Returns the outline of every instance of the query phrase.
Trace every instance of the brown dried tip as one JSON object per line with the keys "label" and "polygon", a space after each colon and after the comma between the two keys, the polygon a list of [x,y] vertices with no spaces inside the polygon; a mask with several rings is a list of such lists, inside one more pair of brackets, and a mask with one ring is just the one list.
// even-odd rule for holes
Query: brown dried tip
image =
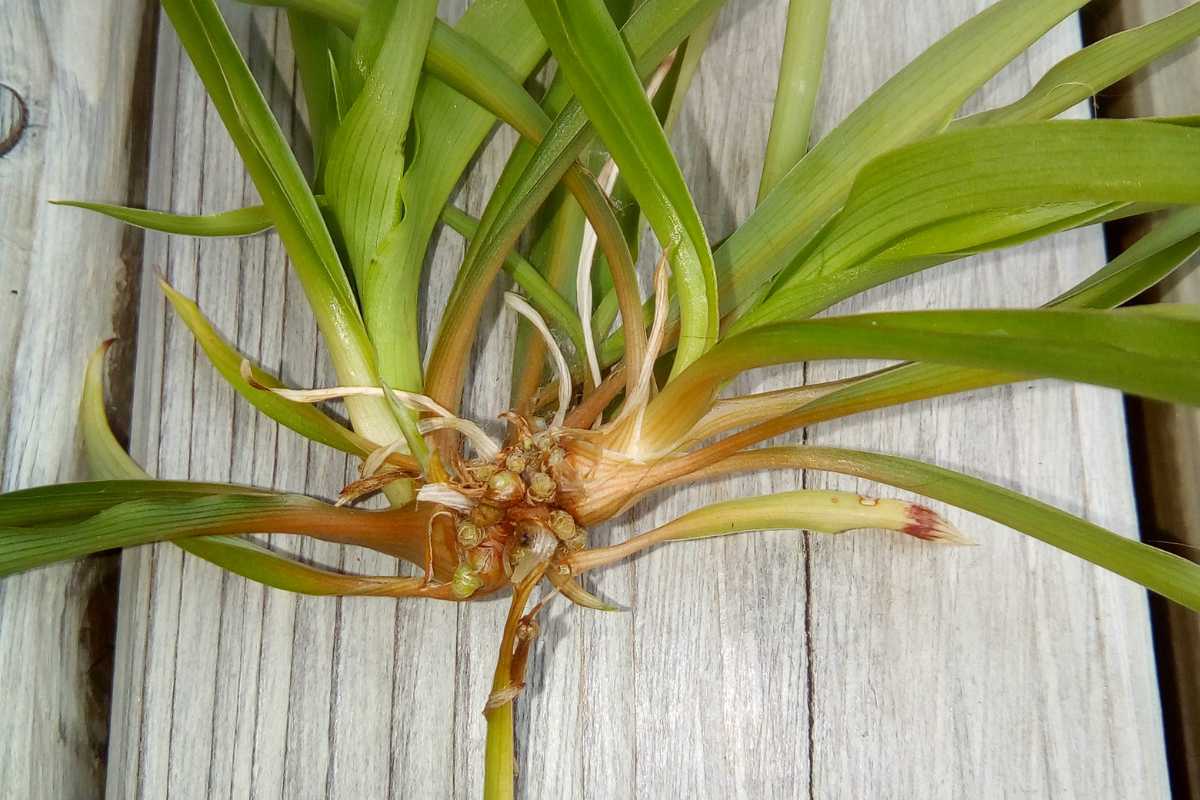
{"label": "brown dried tip", "polygon": [[339,493],[339,497],[335,505],[342,506],[360,499],[381,490],[391,483],[411,476],[407,472],[400,469],[385,469],[367,477],[355,481],[345,486]]}
{"label": "brown dried tip", "polygon": [[961,533],[943,517],[927,507],[915,504],[909,504],[907,511],[907,515],[910,522],[903,527],[903,532],[924,541],[964,546],[971,546],[977,544]]}
{"label": "brown dried tip", "polygon": [[248,359],[243,358],[239,365],[239,369],[241,376],[251,388],[266,391],[270,391],[270,387],[263,384],[254,377],[252,365]]}

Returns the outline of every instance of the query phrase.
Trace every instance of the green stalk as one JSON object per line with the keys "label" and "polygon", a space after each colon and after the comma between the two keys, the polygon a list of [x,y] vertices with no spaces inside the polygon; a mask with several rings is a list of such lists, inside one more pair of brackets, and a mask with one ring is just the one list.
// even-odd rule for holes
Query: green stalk
{"label": "green stalk", "polygon": [[[524,291],[535,308],[567,335],[579,353],[583,353],[583,334],[579,319],[568,300],[547,281],[535,266],[514,250],[505,258],[504,269]],[[449,203],[443,210],[442,219],[451,228],[469,241],[478,233],[480,221]]]}
{"label": "green stalk", "polygon": [[[483,800],[510,800],[514,797],[515,779],[514,701],[510,699],[485,710],[487,727]],[[532,592],[541,579],[545,566],[532,572],[514,591],[503,633],[492,685],[493,696],[509,687],[514,675],[514,654],[517,638],[517,630]]]}
{"label": "green stalk", "polygon": [[813,112],[819,89],[826,44],[831,0],[790,0],[789,10],[777,90],[758,195],[758,203],[764,199],[787,172],[799,162],[809,147]]}

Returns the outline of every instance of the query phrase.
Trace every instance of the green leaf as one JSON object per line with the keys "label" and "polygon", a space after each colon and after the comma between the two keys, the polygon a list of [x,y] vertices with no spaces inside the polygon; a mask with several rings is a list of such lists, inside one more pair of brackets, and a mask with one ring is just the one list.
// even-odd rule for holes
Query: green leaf
{"label": "green leaf", "polygon": [[[362,457],[386,442],[376,443],[345,427],[311,404],[295,402],[250,384],[241,373],[241,365],[246,359],[219,334],[195,303],[172,288],[166,281],[160,280],[162,291],[219,373],[240,395],[268,417],[313,441],[321,443],[341,451]],[[251,375],[258,387],[286,388],[276,377],[251,365]],[[398,455],[410,468],[413,462]]]}
{"label": "green leaf", "polygon": [[1053,309],[1009,311],[986,310],[907,312],[856,315],[763,326],[723,341],[649,403],[642,429],[644,451],[655,452],[674,446],[707,409],[723,382],[746,370],[795,361],[854,358],[921,360],[964,367],[989,369],[1031,377],[1051,377],[1118,388],[1127,392],[1174,402],[1200,404],[1200,307],[1152,307],[1134,313],[1128,310],[1110,311]]}
{"label": "green leaf", "polygon": [[[549,117],[512,76],[484,50],[451,29],[439,26],[434,29],[426,65],[430,72],[514,127],[529,143],[540,143],[552,124]],[[562,180],[587,214],[615,272],[614,284],[620,289],[625,311],[634,317],[640,308],[636,299],[637,279],[633,258],[622,236],[622,229],[612,207],[593,177],[577,164],[571,164]],[[485,235],[484,239],[498,245],[485,250],[474,235],[456,284],[456,308],[466,307],[476,316],[490,290],[491,283],[502,264],[510,263],[505,257],[511,246],[508,239]],[[510,183],[519,173],[524,159],[533,150],[518,144],[518,149],[502,174],[496,192],[503,195]],[[489,204],[488,213],[478,226],[490,232],[498,205]],[[641,339],[630,342],[631,355],[640,356]],[[443,318],[443,327],[455,327],[454,314]],[[511,230],[512,238],[520,234],[520,228]],[[635,318],[635,326],[642,324]]]}
{"label": "green leaf", "polygon": [[74,207],[98,213],[140,228],[172,234],[201,237],[235,237],[253,235],[270,229],[274,224],[264,206],[260,205],[211,214],[193,215],[147,210],[94,202],[57,200],[51,203],[58,205]]}
{"label": "green leaf", "polygon": [[1059,212],[1068,225],[1077,223],[1082,203],[1100,207],[1117,202],[1200,203],[1200,130],[1134,121],[1091,120],[1044,122],[956,131],[898,149],[876,159],[862,170],[843,211],[832,221],[811,252],[786,275],[759,308],[737,322],[737,331],[781,320],[803,318],[830,305],[852,288],[866,288],[919,267],[923,257],[939,258],[999,240],[1020,239],[1021,229],[1044,230]]}
{"label": "green leaf", "polygon": [[[908,363],[871,373],[814,400],[797,406],[795,410],[768,423],[768,430],[760,430],[759,441],[797,427],[875,409],[1022,380],[1024,375],[927,363]],[[1049,302],[1045,307],[1070,309],[1111,308],[1126,302],[1157,283],[1183,264],[1200,248],[1200,209],[1189,208],[1174,212],[1105,267]]]}
{"label": "green leaf", "polygon": [[715,251],[722,313],[739,306],[800,253],[810,239],[845,201],[859,169],[875,156],[942,130],[962,103],[1011,60],[1062,19],[1084,5],[1087,0],[1000,0],[966,22],[928,49],[886,83],[811,150],[797,166],[787,173],[742,226]]}
{"label": "green leaf", "polygon": [[[505,270],[523,290],[535,308],[569,338],[578,353],[583,353],[583,334],[579,319],[573,307],[558,291],[553,288],[533,265],[518,253],[514,251],[507,256],[504,263]],[[477,234],[479,221],[450,204],[444,209],[443,218],[447,225],[469,241]]]}
{"label": "green leaf", "polygon": [[966,542],[956,530],[931,510],[909,502],[887,499],[865,498],[855,493],[817,490],[798,490],[716,503],[697,509],[653,530],[613,546],[587,550],[571,557],[568,562],[575,572],[613,563],[659,543],[693,540],[751,532],[803,529],[826,534],[837,534],[856,530],[879,529],[904,533],[923,540],[962,544]]}
{"label": "green leaf", "polygon": [[1200,611],[1200,566],[1178,556],[1117,534],[1026,496],[957,472],[907,459],[879,454],[829,448],[803,447],[750,451],[744,455],[753,458],[755,469],[770,466],[815,469],[855,476],[896,487],[950,504],[1000,523],[1120,575],[1194,611]]}
{"label": "green leaf", "polygon": [[[420,363],[421,321],[419,308],[420,280],[429,242],[450,194],[495,121],[493,116],[441,81],[426,75],[420,83],[413,114],[413,124],[418,133],[417,146],[401,188],[406,215],[389,236],[389,261],[395,268],[371,271],[369,283],[361,287],[368,300],[364,305],[369,328],[379,353],[382,378],[398,389],[420,389],[406,384],[408,365]],[[542,57],[546,46],[520,0],[475,0],[457,24],[456,31],[487,50],[499,63],[507,65],[507,73],[525,78]]]}
{"label": "green leaf", "polygon": [[284,591],[317,596],[363,596],[402,597],[419,595],[426,586],[424,578],[401,578],[393,576],[372,576],[341,573],[310,565],[250,540],[228,536],[210,536],[175,541],[185,550],[226,570],[255,581]]}
{"label": "green leaf", "polygon": [[84,444],[84,454],[91,477],[108,480],[149,478],[148,474],[131,458],[115,437],[108,422],[105,404],[104,379],[104,366],[106,354],[113,340],[103,342],[89,359],[85,375],[79,411],[79,425]]}
{"label": "green leaf", "polygon": [[[676,121],[684,108],[686,97],[717,23],[720,11],[714,11],[698,25],[678,47],[673,64],[652,103],[665,131],[670,136]],[[645,226],[645,219],[629,187],[619,176],[610,195],[635,261]],[[593,333],[597,341],[601,341],[609,331],[616,319],[618,307],[615,291],[602,280],[607,274],[602,270],[593,270],[593,280],[596,285],[596,296],[601,297],[593,315]],[[652,298],[646,304],[647,315],[652,311]],[[603,253],[597,257],[603,261]]]}
{"label": "green leaf", "polygon": [[716,341],[718,319],[715,274],[705,231],[679,168],[626,47],[601,0],[528,0],[529,6],[591,122],[615,159],[669,258],[681,311],[681,333],[672,373],[677,374]]}
{"label": "green leaf", "polygon": [[[105,484],[76,484],[66,489],[51,487],[33,491],[24,501],[0,498],[0,509],[8,508],[6,518],[0,510],[0,526],[26,526],[86,518],[122,502],[154,497],[162,499],[186,500],[209,494],[270,494],[231,486],[155,481],[124,451],[110,429],[104,405],[103,362],[110,343],[106,342],[90,357],[80,409],[80,426],[84,443],[84,451],[92,476]],[[274,551],[257,542],[230,536],[201,536],[174,540],[179,547],[224,569],[278,589],[313,595],[377,595],[400,596],[413,593],[422,580],[350,575],[321,569]]]}
{"label": "green leaf", "polygon": [[[347,385],[376,385],[378,377],[374,349],[369,340],[351,287],[312,191],[280,128],[226,26],[214,0],[163,0],[163,5],[238,150],[298,274],[340,380]],[[356,426],[364,435],[384,441],[395,437],[395,427],[385,406],[375,398],[353,398],[347,405]]]}
{"label": "green leaf", "polygon": [[147,500],[164,504],[220,496],[276,497],[278,493],[247,487],[210,483],[145,479],[114,479],[49,485],[0,494],[0,528],[25,528],[85,519],[124,503]]}
{"label": "green leaf", "polygon": [[1025,96],[1012,104],[955,120],[950,128],[976,127],[1047,119],[1061,113],[1190,41],[1200,35],[1200,4],[1194,3],[1157,21],[1109,36],[1072,54],[1051,68]]}
{"label": "green leaf", "polygon": [[350,36],[354,34],[364,13],[365,8],[363,0],[239,0],[245,4],[274,7],[281,7],[301,12],[327,20]]}
{"label": "green leaf", "polygon": [[[436,2],[425,0],[397,4],[389,0],[378,0],[370,5],[382,17],[376,49],[379,53],[365,78],[364,84],[331,141],[325,173],[325,190],[328,203],[344,241],[351,266],[364,290],[364,307],[371,307],[368,270],[395,268],[378,260],[384,239],[405,213],[400,191],[405,170],[410,119],[427,43],[436,13]],[[355,40],[356,58],[367,58],[357,51],[364,36],[376,28],[362,25]]]}
{"label": "green leaf", "polygon": [[271,532],[290,509],[310,509],[310,504],[321,505],[301,496],[220,494],[208,496],[175,497],[168,500],[143,497],[113,505],[82,521],[55,525],[42,525],[36,528],[0,527],[0,577],[50,563],[73,559],[105,550],[205,534],[261,532]]}
{"label": "green leaf", "polygon": [[336,543],[363,546],[416,563],[424,562],[430,511],[410,509],[367,511],[333,506],[308,497],[232,486],[165,481],[121,480],[57,485],[0,495],[0,576],[109,549],[202,536],[260,533],[283,533],[305,535]]}
{"label": "green leaf", "polygon": [[1200,248],[1200,208],[1185,208],[1165,216],[1148,232],[1105,267],[1048,303],[1049,307],[1078,308],[1113,308],[1130,300],[1158,283],[1181,265]]}
{"label": "green leaf", "polygon": [[301,10],[289,9],[287,14],[288,26],[307,113],[308,128],[313,150],[313,185],[319,188],[330,141],[342,118],[335,72],[335,52],[345,52],[348,48],[349,42],[344,34],[325,23],[321,17]]}
{"label": "green leaf", "polygon": [[827,39],[831,0],[790,0],[786,30],[776,93],[758,195],[759,203],[765,198],[784,175],[796,165],[808,150],[813,113],[819,89]]}
{"label": "green leaf", "polygon": [[[496,269],[535,213],[592,138],[586,117],[578,103],[571,101],[557,118],[533,154],[518,146],[491,196],[483,218],[484,234],[477,239],[479,251],[490,255],[478,258]],[[461,355],[469,350],[474,338],[478,315],[473,313],[474,283],[487,278],[488,270],[470,271],[465,269],[459,273],[431,353],[427,375],[427,393],[450,408],[456,406],[463,378]],[[720,0],[648,0],[639,7],[621,30],[640,76],[647,76],[676,45],[720,4]],[[556,98],[547,97],[548,106]]]}

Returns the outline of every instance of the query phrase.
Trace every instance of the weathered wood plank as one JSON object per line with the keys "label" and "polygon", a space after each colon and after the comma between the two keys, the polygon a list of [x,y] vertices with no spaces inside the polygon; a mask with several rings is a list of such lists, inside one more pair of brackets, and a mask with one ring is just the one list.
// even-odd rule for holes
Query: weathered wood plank
{"label": "weathered wood plank", "polygon": [[[1143,595],[1125,585],[1005,531],[957,518],[987,545],[975,551],[935,551],[873,535],[829,541],[782,534],[667,548],[599,576],[596,588],[634,608],[629,614],[599,616],[552,605],[520,715],[522,796],[649,797],[903,796],[1072,792],[1085,796],[1162,796],[1165,776]],[[311,600],[262,591],[163,547],[125,555],[110,787],[113,796],[479,796],[484,700],[504,605],[494,601],[453,608],[413,602]],[[1038,385],[938,403],[810,432],[815,441],[854,443],[930,458],[1003,480],[1130,531],[1132,518],[1118,399],[1104,393]],[[135,451],[157,475],[259,482],[330,495],[346,476],[346,464],[257,418],[216,380],[152,290],[143,294]],[[712,236],[726,234],[751,208],[769,116],[783,19],[783,2],[730,1],[675,139]],[[240,347],[301,385],[330,380],[299,293],[271,240],[199,244],[151,238],[147,259],[193,295]],[[150,203],[192,211],[234,207],[250,198],[234,156],[168,29],[161,38]],[[824,130],[937,35],[986,2],[839,4],[822,109]],[[921,279],[872,299],[889,305],[1033,303],[1101,260],[1100,236],[1090,232]],[[700,501],[797,486],[797,476],[765,476],[702,486],[636,508],[630,521],[598,536],[619,536],[673,517]],[[291,80],[283,37],[272,15],[238,9],[230,17],[292,126],[280,89]],[[502,409],[512,320],[503,315],[483,335],[468,405],[482,420]],[[1004,74],[988,99],[1015,95],[1054,59],[1078,47],[1078,27],[1070,22]],[[459,202],[477,211],[510,135],[486,152]],[[434,259],[431,306],[438,307],[462,248],[447,236]],[[358,569],[391,565],[322,547],[308,555]],[[270,46],[283,46],[278,76],[265,69]],[[775,381],[802,380],[799,367]]]}
{"label": "weathered wood plank", "polygon": [[[1200,411],[1147,401],[1132,403],[1131,425],[1139,481],[1142,524],[1146,536],[1186,557],[1195,558],[1200,546],[1200,496],[1195,489],[1200,470]],[[1164,601],[1156,607],[1163,686],[1163,702],[1172,766],[1174,796],[1200,799],[1200,617]],[[1194,114],[1200,107],[1200,45],[1194,44],[1149,68],[1102,96],[1101,113],[1112,116]],[[1097,12],[1099,33],[1146,23],[1189,5],[1185,0],[1125,0],[1101,5]],[[1200,303],[1200,276],[1194,258],[1191,268],[1153,293],[1154,298],[1168,302]],[[1119,236],[1138,236],[1145,228],[1143,222],[1121,227]]]}
{"label": "weathered wood plank", "polygon": [[[985,520],[951,510],[950,519],[980,543],[977,549],[934,549],[884,536],[813,538],[810,570],[814,794],[823,797],[997,797],[1004,796],[1165,797],[1168,792],[1145,593],[1135,586]],[[1042,382],[989,390],[846,420],[810,431],[809,441],[917,456],[1009,485],[1126,534],[1136,532],[1121,400],[1114,392]],[[1102,234],[1093,228],[931,272],[843,304],[842,311],[906,308],[1037,305],[1104,264]],[[869,11],[842,4],[834,22],[834,87],[823,99],[826,125],[844,112],[921,47],[987,2],[941,3],[939,15],[923,3],[880,4]],[[1015,99],[1055,61],[1080,46],[1079,26],[1072,18],[1009,67],[971,105],[993,105]],[[809,380],[827,380],[852,373],[843,365],[810,365]],[[809,484],[877,492],[877,487],[812,475]],[[846,53],[868,42],[871,58],[851,59]],[[880,36],[880,31],[904,31],[904,37]]]}
{"label": "weathered wood plank", "polygon": [[[140,268],[140,238],[76,210],[49,206],[49,199],[78,197],[139,202],[138,175],[144,165],[145,91],[140,54],[152,52],[153,39],[145,39],[148,3],[113,0],[0,1],[0,225],[0,491],[84,477],[75,430],[76,407],[86,359],[106,336],[125,336],[114,361],[128,361],[130,336],[129,293]],[[102,792],[116,583],[116,558],[103,556],[80,563],[36,571],[0,582],[0,684],[4,690],[4,711],[0,715],[0,783],[6,796],[34,798],[94,798]]]}

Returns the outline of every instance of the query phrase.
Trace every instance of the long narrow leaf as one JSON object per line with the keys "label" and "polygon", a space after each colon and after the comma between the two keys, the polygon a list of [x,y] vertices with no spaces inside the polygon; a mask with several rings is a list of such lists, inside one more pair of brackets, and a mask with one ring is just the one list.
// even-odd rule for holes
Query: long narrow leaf
{"label": "long narrow leaf", "polygon": [[[484,214],[485,234],[480,237],[480,250],[496,254],[488,259],[498,265],[540,206],[590,141],[591,133],[579,103],[571,102],[559,115],[539,146],[518,165],[512,161],[500,181]],[[622,27],[622,34],[633,57],[638,74],[645,76],[693,29],[718,7],[722,0],[646,0]],[[479,276],[460,272],[430,357],[427,375],[427,393],[449,406],[456,405],[464,375],[461,362],[462,355],[470,348],[477,321],[471,310],[474,297],[469,287]]]}
{"label": "long narrow leaf", "polygon": [[201,237],[236,237],[254,235],[272,228],[273,222],[264,206],[258,205],[211,214],[193,215],[140,209],[110,204],[80,201],[51,201],[55,204],[79,208],[98,213],[140,228],[172,234]]}
{"label": "long narrow leaf", "polygon": [[[120,446],[109,425],[104,405],[103,362],[109,343],[104,343],[89,360],[80,407],[80,422],[85,454],[93,477],[106,482],[100,491],[79,491],[79,485],[55,492],[56,487],[34,492],[22,502],[0,499],[0,527],[52,523],[86,518],[122,502],[150,497],[183,501],[207,494],[270,494],[253,490],[209,484],[190,484],[153,481]],[[232,536],[200,536],[176,539],[175,543],[186,551],[234,573],[281,590],[315,595],[356,595],[403,596],[419,593],[425,583],[420,579],[347,575],[319,568],[274,551],[257,542]]]}
{"label": "long narrow leaf", "polygon": [[895,276],[887,268],[891,259],[908,269],[922,257],[938,258],[995,239],[998,222],[1002,226],[1013,211],[1017,222],[1040,230],[1046,224],[1036,212],[1031,218],[1027,209],[1049,209],[1064,204],[1065,219],[1074,220],[1079,203],[1109,204],[1127,202],[1200,203],[1200,130],[1135,121],[1092,121],[1042,122],[948,133],[886,154],[862,170],[844,210],[828,228],[815,248],[756,310],[739,321],[738,329],[806,316],[825,307],[845,293],[842,282],[856,287]]}
{"label": "long narrow leaf", "polygon": [[1063,112],[1192,40],[1200,35],[1200,4],[1194,3],[1157,21],[1109,36],[1069,56],[1050,69],[1025,96],[1011,104],[958,119],[951,124],[951,128],[973,127],[1047,119]]}
{"label": "long narrow leaf", "polygon": [[1192,610],[1200,611],[1200,565],[1165,551],[1115,533],[1036,500],[967,475],[909,459],[860,451],[812,447],[784,447],[749,451],[732,459],[726,469],[803,468],[846,474],[900,488],[962,508],[992,520],[1086,560],[1137,583]]}
{"label": "long narrow leaf", "polygon": [[[394,267],[371,271],[368,282],[361,287],[365,297],[371,298],[366,311],[372,338],[379,351],[381,376],[396,388],[419,388],[404,385],[411,364],[420,364],[421,320],[419,310],[420,279],[430,238],[453,189],[495,121],[494,116],[442,82],[427,75],[422,80],[413,112],[413,124],[417,132],[417,145],[401,189],[406,214],[389,236],[388,260]],[[456,24],[457,31],[487,50],[512,75],[524,79],[543,56],[546,46],[520,0],[475,0]]]}
{"label": "long narrow leaf", "polygon": [[812,119],[818,93],[827,39],[831,0],[789,0],[787,25],[776,93],[758,195],[759,203],[765,198],[784,175],[796,165],[808,150]]}
{"label": "long narrow leaf", "polygon": [[967,21],[929,48],[875,92],[788,173],[748,219],[715,253],[722,313],[741,305],[762,285],[797,256],[810,239],[846,199],[858,170],[874,156],[941,130],[964,101],[1011,60],[1062,19],[1084,5],[1087,0],[1001,0]]}
{"label": "long narrow leaf", "polygon": [[[349,253],[349,262],[361,284],[365,282],[368,268],[388,269],[391,265],[376,262],[382,241],[404,215],[404,203],[399,194],[405,169],[410,117],[425,52],[436,11],[436,2],[425,0],[397,4],[384,0],[372,4],[390,13],[382,26],[378,56],[365,80],[364,86],[331,141],[325,176],[325,194]],[[369,296],[363,299],[369,315]]]}
{"label": "long narrow leaf", "polygon": [[[256,367],[251,367],[251,376],[257,386],[250,384],[240,371],[246,359],[219,334],[195,303],[175,290],[165,281],[160,281],[160,286],[171,304],[219,373],[241,396],[270,418],[309,439],[363,458],[380,445],[345,427],[311,404],[295,402],[258,387],[275,388],[286,388],[277,378]],[[411,460],[400,454],[392,457],[411,470],[414,466]]]}
{"label": "long narrow leaf", "polygon": [[[328,347],[340,381],[352,385],[373,385],[378,381],[375,356],[347,276],[312,192],[280,128],[222,18],[214,0],[163,0],[164,7],[236,146],[295,267]],[[385,407],[374,399],[354,399],[348,406],[352,420],[364,435],[388,441],[398,433]]]}
{"label": "long narrow leaf", "polygon": [[835,534],[858,530],[879,529],[904,533],[922,540],[961,544],[966,542],[951,525],[930,509],[908,502],[889,499],[868,498],[854,493],[817,490],[799,490],[763,496],[716,503],[691,512],[651,531],[616,545],[588,550],[572,557],[568,562],[576,572],[612,563],[660,543],[701,539],[749,532],[804,529],[822,533]]}
{"label": "long narrow leaf", "polygon": [[651,402],[643,426],[643,449],[652,453],[675,445],[707,409],[721,384],[744,370],[794,361],[841,358],[872,358],[918,360],[1005,372],[1030,377],[1052,377],[1113,387],[1131,393],[1176,402],[1200,404],[1200,309],[1193,307],[1154,307],[1139,311],[1060,310],[895,312],[830,318],[760,327],[723,341]]}
{"label": "long narrow leaf", "polygon": [[529,6],[589,118],[615,159],[670,260],[681,311],[681,335],[672,372],[677,374],[715,342],[717,330],[716,278],[706,235],[679,168],[623,41],[601,0],[528,0]]}
{"label": "long narrow leaf", "polygon": [[[1183,264],[1200,249],[1200,209],[1189,208],[1174,212],[1102,269],[1047,303],[1045,307],[1071,309],[1100,309],[1117,307],[1155,285]],[[865,376],[810,402],[799,404],[793,416],[796,425],[837,418],[854,413],[1021,380],[1023,375],[926,363],[908,363]]]}

